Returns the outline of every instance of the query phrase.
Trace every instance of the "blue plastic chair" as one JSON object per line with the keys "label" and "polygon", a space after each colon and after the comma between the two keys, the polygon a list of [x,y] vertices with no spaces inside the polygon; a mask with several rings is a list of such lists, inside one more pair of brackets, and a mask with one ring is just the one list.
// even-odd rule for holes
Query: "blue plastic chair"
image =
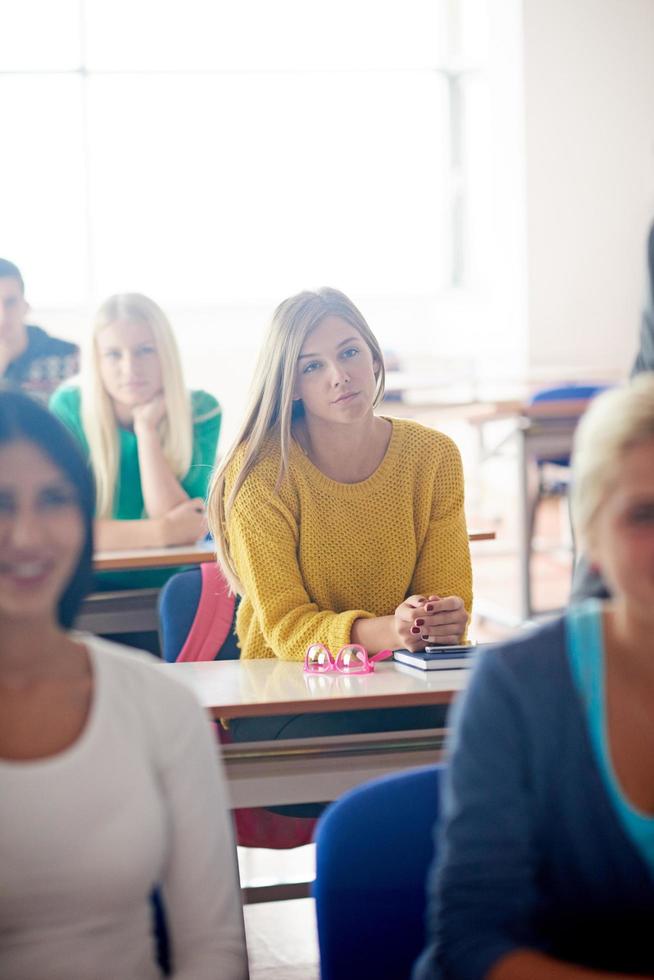
{"label": "blue plastic chair", "polygon": [[435,852],[435,830],[439,809],[441,766],[430,766],[381,778],[349,791],[329,808],[319,822],[316,834],[316,880],[314,885],[321,965],[321,980],[343,980],[350,977],[373,977],[377,980],[401,980],[409,977],[414,963],[425,943],[426,878]]}
{"label": "blue plastic chair", "polygon": [[[528,608],[526,612],[529,617],[534,614],[531,597],[531,566],[536,518],[539,504],[547,497],[558,496],[562,497],[568,494],[570,471],[570,454],[560,457],[536,457],[536,461],[538,479],[536,489],[527,502],[528,508],[528,551],[526,565],[526,571],[528,582]],[[575,401],[591,399],[608,386],[579,384],[574,383],[539,390],[530,397],[530,405],[556,401]],[[572,542],[573,568],[575,557],[574,529],[570,525],[570,537]],[[547,473],[550,466],[559,468],[553,475]],[[546,426],[549,422],[539,420],[539,424]]]}
{"label": "blue plastic chair", "polygon": [[185,642],[192,625],[199,600],[202,586],[200,569],[195,567],[176,574],[169,579],[161,590],[159,598],[160,644],[162,658],[168,662],[175,662]]}
{"label": "blue plastic chair", "polygon": [[[562,401],[574,401],[591,399],[602,391],[606,389],[606,385],[588,385],[572,383],[572,384],[542,389],[534,393],[529,400],[530,406],[545,402]],[[539,467],[546,464],[565,466],[570,466],[570,454],[563,457],[538,459]]]}

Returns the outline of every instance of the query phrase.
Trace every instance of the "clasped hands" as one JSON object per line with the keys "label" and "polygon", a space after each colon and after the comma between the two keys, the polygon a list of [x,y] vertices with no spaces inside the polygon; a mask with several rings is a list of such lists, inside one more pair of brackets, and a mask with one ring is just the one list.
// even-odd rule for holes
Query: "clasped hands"
{"label": "clasped hands", "polygon": [[465,631],[469,618],[462,599],[457,596],[440,597],[435,595],[426,596],[414,595],[407,598],[396,610],[394,615],[396,632],[402,648],[412,651],[421,651],[428,645],[443,645],[460,643]]}

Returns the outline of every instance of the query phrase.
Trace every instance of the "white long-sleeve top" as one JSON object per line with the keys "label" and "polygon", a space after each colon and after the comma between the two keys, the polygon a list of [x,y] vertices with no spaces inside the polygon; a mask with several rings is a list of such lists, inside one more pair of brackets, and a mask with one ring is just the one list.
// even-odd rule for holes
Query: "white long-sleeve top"
{"label": "white long-sleeve top", "polygon": [[224,777],[210,725],[193,694],[157,666],[151,657],[84,634],[93,672],[93,697],[86,725],[75,743],[56,756],[24,762],[0,760],[0,976],[5,980],[149,980],[160,976],[154,957],[150,895],[156,883],[163,889],[176,980],[244,980],[248,974],[234,844]]}

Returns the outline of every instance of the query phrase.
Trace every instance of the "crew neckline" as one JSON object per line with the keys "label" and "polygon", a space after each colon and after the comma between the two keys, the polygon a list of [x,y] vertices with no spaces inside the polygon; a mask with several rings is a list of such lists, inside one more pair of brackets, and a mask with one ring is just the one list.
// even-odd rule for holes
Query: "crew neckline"
{"label": "crew neckline", "polygon": [[315,465],[304,451],[293,435],[291,439],[289,464],[310,478],[312,482],[334,495],[347,496],[366,494],[376,489],[378,485],[384,482],[388,474],[395,464],[401,447],[403,432],[401,421],[388,416],[376,416],[391,423],[392,429],[390,439],[384,455],[380,463],[373,473],[364,480],[354,483],[346,483],[334,480],[326,475]]}
{"label": "crew neckline", "polygon": [[101,690],[103,686],[101,660],[92,644],[85,639],[83,643],[88,655],[92,682],[90,707],[85,722],[80,732],[74,741],[64,749],[52,755],[42,756],[30,759],[11,759],[0,756],[0,768],[6,771],[32,773],[39,768],[54,767],[68,764],[84,751],[94,738],[99,721],[101,697]]}

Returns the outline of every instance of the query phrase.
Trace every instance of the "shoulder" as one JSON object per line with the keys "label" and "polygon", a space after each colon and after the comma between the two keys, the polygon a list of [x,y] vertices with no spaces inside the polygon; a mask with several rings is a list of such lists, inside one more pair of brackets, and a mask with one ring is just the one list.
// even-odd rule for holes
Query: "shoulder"
{"label": "shoulder", "polygon": [[502,692],[503,697],[525,706],[527,713],[540,714],[544,711],[556,710],[562,698],[573,691],[570,673],[567,662],[565,617],[559,617],[554,620],[502,643],[491,646],[480,653],[469,686],[469,695],[472,700],[484,700]]}
{"label": "shoulder", "polygon": [[67,356],[76,354],[79,350],[78,346],[72,342],[51,336],[44,330],[40,327],[33,325],[27,326],[29,348],[36,354],[40,356]]}
{"label": "shoulder", "polygon": [[221,416],[221,406],[215,397],[206,391],[200,390],[194,390],[190,392],[192,420],[193,424],[197,426]]}
{"label": "shoulder", "polygon": [[85,644],[91,650],[96,662],[101,665],[102,674],[107,678],[113,695],[123,700],[127,699],[144,710],[151,708],[160,717],[170,719],[171,715],[178,718],[202,712],[200,706],[193,692],[174,677],[171,670],[157,658],[150,654],[136,649],[126,647],[98,637],[79,633],[76,638]]}
{"label": "shoulder", "polygon": [[460,454],[457,445],[450,437],[435,429],[412,420],[392,418],[393,431],[401,442],[402,450],[405,454],[416,455],[428,453],[427,459],[434,461],[460,460]]}
{"label": "shoulder", "polygon": [[[278,440],[272,432],[265,439],[259,451],[258,457],[247,476],[241,489],[248,488],[265,492],[269,494],[272,493],[277,484],[279,470],[281,463],[281,450]],[[242,443],[236,449],[228,467],[226,477],[226,485],[231,488],[243,466],[247,450],[247,443]]]}
{"label": "shoulder", "polygon": [[80,415],[81,411],[81,397],[80,388],[76,385],[64,384],[55,391],[51,397],[49,403],[50,409],[57,414],[61,413]]}

